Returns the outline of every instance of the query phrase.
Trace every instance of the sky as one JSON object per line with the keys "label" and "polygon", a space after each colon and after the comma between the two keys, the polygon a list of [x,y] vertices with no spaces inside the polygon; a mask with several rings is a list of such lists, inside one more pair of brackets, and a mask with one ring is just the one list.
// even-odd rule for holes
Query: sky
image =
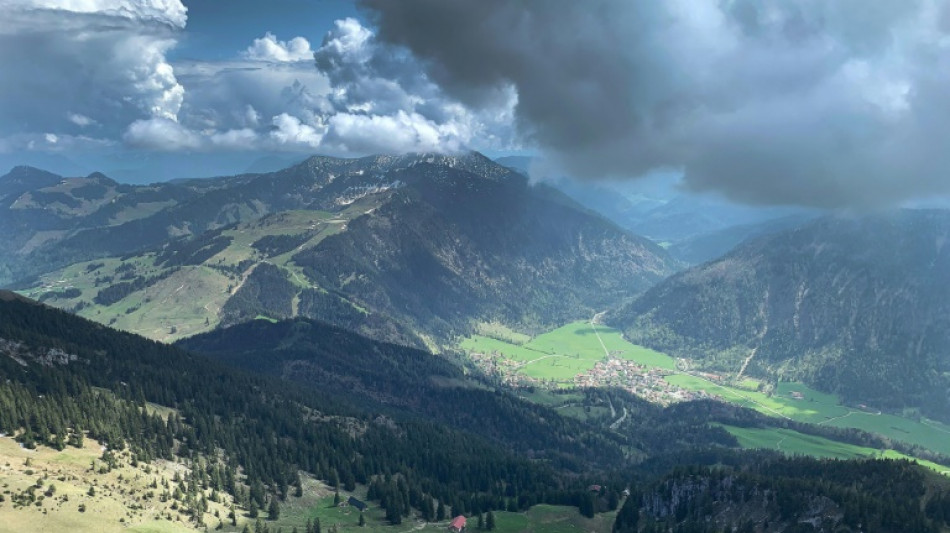
{"label": "sky", "polygon": [[0,165],[19,160],[80,168],[182,171],[173,161],[191,165],[191,171],[229,173],[264,156],[283,161],[319,153],[351,157],[375,153],[484,151],[490,155],[533,154],[545,161],[538,173],[562,173],[582,179],[633,180],[659,172],[676,174],[687,190],[716,193],[747,204],[855,208],[876,207],[946,195],[950,186],[950,0],[668,0],[660,3],[619,0],[268,0],[0,0]]}

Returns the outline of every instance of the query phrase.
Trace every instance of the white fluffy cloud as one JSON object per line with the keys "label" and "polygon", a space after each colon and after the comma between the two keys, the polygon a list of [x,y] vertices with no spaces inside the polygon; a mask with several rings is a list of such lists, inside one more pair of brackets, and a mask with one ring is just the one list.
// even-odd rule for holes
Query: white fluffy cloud
{"label": "white fluffy cloud", "polygon": [[499,105],[474,112],[446,95],[426,77],[416,60],[406,51],[376,43],[374,33],[354,19],[338,20],[315,53],[307,40],[299,37],[285,42],[268,33],[240,54],[242,59],[216,63],[200,62],[176,64],[175,74],[186,89],[177,122],[159,116],[134,123],[123,139],[134,146],[158,150],[252,149],[321,152],[342,155],[359,155],[378,152],[447,151],[504,146],[512,142],[510,125],[516,96],[509,92]]}
{"label": "white fluffy cloud", "polygon": [[140,21],[156,22],[184,29],[187,19],[187,10],[180,0],[3,0],[0,4],[5,9],[10,8],[25,11],[45,10],[62,14],[91,14]]}
{"label": "white fluffy cloud", "polygon": [[176,121],[163,117],[158,117],[144,120],[137,120],[130,125],[124,135],[124,140],[133,146],[156,150],[195,150],[202,146],[203,141],[200,135],[184,127]]}
{"label": "white fluffy cloud", "polygon": [[510,91],[495,103],[474,111],[448,96],[428,78],[421,64],[407,50],[382,44],[377,41],[374,33],[353,18],[338,20],[314,55],[318,69],[327,76],[331,87],[326,101],[331,108],[320,117],[327,129],[323,144],[337,151],[353,153],[422,151],[455,151],[467,148],[494,148],[507,147],[512,143],[511,126],[516,95]]}
{"label": "white fluffy cloud", "polygon": [[306,61],[312,61],[313,55],[309,41],[302,37],[296,37],[288,41],[278,41],[275,35],[268,32],[264,37],[254,40],[253,44],[247,48],[243,54],[245,58],[255,61],[287,62]]}
{"label": "white fluffy cloud", "polygon": [[0,102],[0,135],[8,138],[6,145],[11,146],[16,139],[28,139],[35,132],[51,132],[63,138],[81,137],[80,130],[98,124],[97,132],[104,140],[119,138],[127,125],[139,120],[158,118],[176,121],[185,93],[165,55],[175,43],[175,34],[186,24],[186,10],[179,0],[0,0],[0,6],[7,20],[0,28],[0,85],[4,88]]}
{"label": "white fluffy cloud", "polygon": [[0,0],[9,23],[0,27],[0,151],[23,149],[57,151],[77,146],[115,146],[154,151],[267,150],[359,155],[376,152],[455,151],[467,148],[496,148],[510,145],[515,93],[509,90],[496,104],[474,111],[450,97],[429,79],[416,59],[407,50],[379,43],[373,31],[353,18],[337,21],[315,51],[305,37],[282,40],[269,31],[227,61],[169,61],[169,51],[176,46],[187,23],[187,11],[180,0]]}

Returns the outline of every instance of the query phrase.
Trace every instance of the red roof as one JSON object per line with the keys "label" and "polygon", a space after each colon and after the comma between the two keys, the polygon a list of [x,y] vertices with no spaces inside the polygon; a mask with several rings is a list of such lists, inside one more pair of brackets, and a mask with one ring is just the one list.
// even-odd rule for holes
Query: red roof
{"label": "red roof", "polygon": [[451,528],[461,531],[465,527],[466,523],[466,519],[463,515],[459,515],[453,519],[450,525]]}

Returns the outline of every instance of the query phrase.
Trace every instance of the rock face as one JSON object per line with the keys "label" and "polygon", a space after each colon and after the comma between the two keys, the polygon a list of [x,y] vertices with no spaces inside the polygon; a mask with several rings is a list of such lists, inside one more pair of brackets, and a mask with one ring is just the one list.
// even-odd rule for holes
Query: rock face
{"label": "rock face", "polygon": [[890,408],[921,407],[931,414],[946,419],[950,384],[950,275],[950,213],[943,211],[902,211],[896,213],[855,218],[828,218],[794,229],[747,242],[724,257],[674,275],[610,317],[611,322],[625,329],[629,339],[693,359],[707,366],[735,373],[745,364],[745,373],[804,380],[825,390],[842,394],[846,400]]}

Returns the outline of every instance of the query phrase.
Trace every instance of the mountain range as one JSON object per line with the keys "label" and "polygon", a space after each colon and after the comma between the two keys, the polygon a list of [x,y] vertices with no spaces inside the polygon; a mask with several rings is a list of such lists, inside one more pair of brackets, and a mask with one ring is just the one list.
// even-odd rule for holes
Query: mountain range
{"label": "mountain range", "polygon": [[6,282],[42,274],[18,285],[35,296],[88,317],[157,338],[170,339],[263,316],[276,319],[307,315],[381,338],[419,346],[443,343],[480,321],[500,320],[529,329],[550,326],[603,311],[637,295],[678,268],[680,264],[654,243],[629,233],[549,187],[529,184],[526,178],[476,153],[460,156],[425,155],[379,156],[350,160],[316,157],[278,172],[135,186],[118,184],[101,175],[69,179],[22,166],[0,179],[3,229],[11,235],[0,256]]}

